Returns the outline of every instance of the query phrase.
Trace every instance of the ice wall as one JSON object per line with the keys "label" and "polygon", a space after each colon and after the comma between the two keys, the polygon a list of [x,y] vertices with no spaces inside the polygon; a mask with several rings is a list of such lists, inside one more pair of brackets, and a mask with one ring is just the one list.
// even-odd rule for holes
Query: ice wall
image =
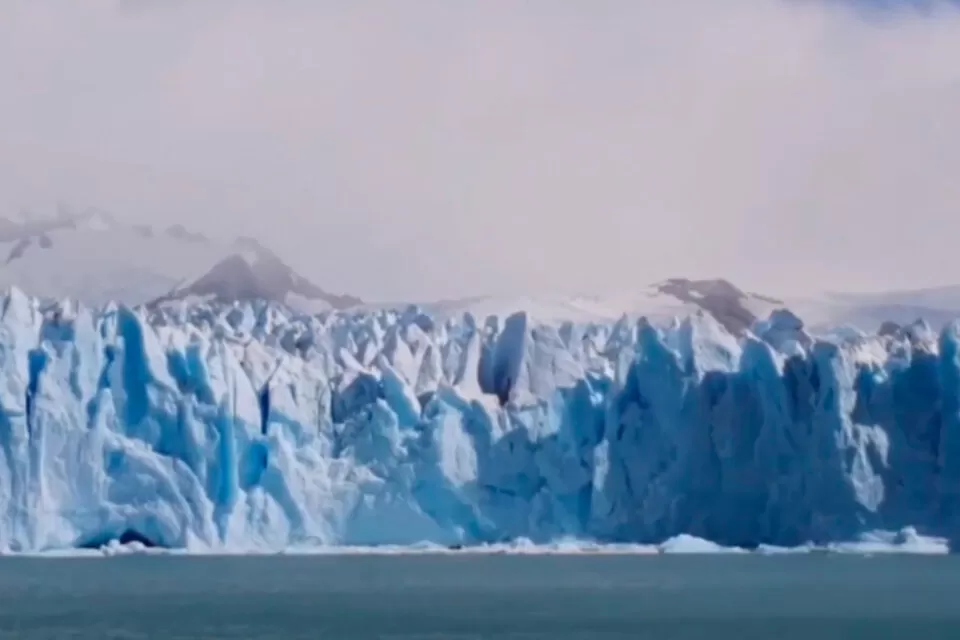
{"label": "ice wall", "polygon": [[99,546],[112,539],[138,539],[168,548],[275,550],[297,544],[468,544],[526,537],[539,542],[570,535],[604,541],[656,542],[685,533],[732,545],[786,545],[849,539],[864,531],[915,526],[920,532],[952,538],[960,528],[960,340],[954,326],[935,337],[922,324],[881,336],[829,342],[807,336],[799,319],[783,310],[736,339],[707,316],[692,316],[665,328],[626,319],[609,326],[543,326],[527,315],[439,324],[417,311],[297,318],[272,305],[196,306],[152,314],[111,307],[97,311],[63,305],[46,309],[14,289],[0,301],[0,549],[33,550]]}

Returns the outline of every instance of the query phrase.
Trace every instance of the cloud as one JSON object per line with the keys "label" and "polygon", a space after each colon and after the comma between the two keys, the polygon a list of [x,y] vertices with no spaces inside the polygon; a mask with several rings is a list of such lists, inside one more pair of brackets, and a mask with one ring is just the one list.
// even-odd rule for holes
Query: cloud
{"label": "cloud", "polygon": [[952,3],[893,4],[790,0],[718,0],[485,3],[424,0],[414,3],[279,0],[275,2],[146,0],[9,0],[0,9],[0,208],[44,207],[58,199],[101,206],[131,217],[261,237],[322,284],[374,298],[418,298],[516,290],[589,291],[630,288],[671,275],[722,276],[774,293],[808,289],[878,289],[952,281],[945,269],[960,231],[960,125],[960,14]]}

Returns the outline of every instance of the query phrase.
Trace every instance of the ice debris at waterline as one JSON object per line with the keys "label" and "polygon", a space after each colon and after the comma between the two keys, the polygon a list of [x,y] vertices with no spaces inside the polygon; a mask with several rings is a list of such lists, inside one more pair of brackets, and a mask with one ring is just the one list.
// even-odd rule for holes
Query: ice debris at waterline
{"label": "ice debris at waterline", "polygon": [[96,311],[64,304],[45,309],[15,289],[0,299],[0,549],[15,551],[98,548],[111,542],[193,550],[276,550],[314,545],[494,544],[523,538],[540,545],[563,539],[653,545],[686,534],[731,547],[788,547],[860,539],[866,532],[906,530],[953,540],[960,527],[960,340],[953,326],[936,335],[922,325],[834,342],[812,338],[793,314],[782,310],[735,338],[708,315],[695,315],[663,327],[625,320],[611,325],[539,325],[524,313],[479,322],[470,316],[440,324],[416,310],[299,317],[272,305],[199,305],[149,312],[112,307]]}

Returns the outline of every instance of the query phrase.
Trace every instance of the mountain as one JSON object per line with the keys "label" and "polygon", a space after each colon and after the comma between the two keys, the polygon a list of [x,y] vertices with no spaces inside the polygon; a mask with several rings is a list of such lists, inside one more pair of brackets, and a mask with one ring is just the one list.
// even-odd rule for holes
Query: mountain
{"label": "mountain", "polygon": [[802,300],[792,301],[797,310],[821,326],[844,324],[856,326],[866,331],[876,331],[885,323],[891,322],[900,325],[906,325],[921,319],[938,329],[960,317],[960,285],[865,294],[849,293],[834,293],[826,294],[812,304],[807,304]]}
{"label": "mountain", "polygon": [[344,309],[361,305],[363,300],[351,296],[330,294],[298,274],[273,253],[254,240],[244,238],[237,242],[244,250],[225,257],[199,276],[179,284],[174,290],[147,303],[151,307],[167,305],[173,302],[215,302],[223,304],[255,300],[275,302],[302,313],[317,313],[333,309]]}
{"label": "mountain", "polygon": [[420,306],[437,317],[454,318],[469,313],[477,317],[497,316],[502,318],[516,311],[526,311],[539,320],[554,322],[611,322],[625,315],[631,318],[645,317],[660,324],[698,312],[709,313],[732,333],[739,335],[756,322],[778,309],[788,309],[803,320],[807,330],[817,334],[834,333],[840,330],[875,332],[888,322],[903,327],[922,319],[936,330],[960,317],[960,286],[955,286],[865,294],[832,292],[806,296],[768,295],[747,291],[724,279],[702,279],[673,278],[641,287],[629,291],[590,295],[482,296],[426,303]]}
{"label": "mountain", "polygon": [[423,304],[423,308],[433,315],[446,318],[455,317],[468,313],[477,317],[496,316],[503,317],[518,311],[526,311],[538,320],[557,323],[566,321],[581,322],[612,322],[625,315],[636,318],[642,316],[654,321],[663,321],[701,311],[709,313],[731,332],[739,334],[775,309],[785,306],[786,302],[772,297],[744,291],[724,279],[694,280],[683,278],[673,278],[622,293],[605,295],[561,296],[544,295],[521,297],[489,296],[440,301]]}
{"label": "mountain", "polygon": [[[364,304],[356,297],[331,293],[297,273],[278,256],[252,238],[224,240],[193,232],[180,225],[159,227],[126,223],[102,211],[71,212],[63,209],[55,217],[0,218],[0,290],[16,285],[31,295],[46,299],[70,298],[98,306],[112,300],[130,305],[166,306],[189,301],[214,301],[225,303],[254,298],[280,303],[305,314],[335,309],[404,309],[407,304]],[[700,311],[709,313],[736,336],[776,309],[787,308],[804,319],[807,330],[817,333],[830,332],[846,325],[871,333],[889,321],[903,327],[922,317],[935,329],[960,316],[960,286],[873,294],[830,293],[802,298],[749,292],[726,280],[674,278],[622,292],[582,295],[483,296],[460,299],[422,302],[419,306],[434,318],[457,318],[468,312],[477,318],[504,317],[521,309],[541,321],[612,322],[624,315],[666,322]]]}
{"label": "mountain", "polygon": [[134,305],[172,300],[195,295],[215,298],[257,296],[269,301],[290,303],[309,311],[352,306],[360,303],[359,299],[331,294],[296,273],[273,253],[254,240],[246,238],[224,241],[192,232],[179,224],[163,228],[125,223],[104,212],[90,210],[78,213],[63,211],[53,218],[0,219],[0,287],[17,286],[32,295],[47,299],[72,299],[95,305],[113,301]]}

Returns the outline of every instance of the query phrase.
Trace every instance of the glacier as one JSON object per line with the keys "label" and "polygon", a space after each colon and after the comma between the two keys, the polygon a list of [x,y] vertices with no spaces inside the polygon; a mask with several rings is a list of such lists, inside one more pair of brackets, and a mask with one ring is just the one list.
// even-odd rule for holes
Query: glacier
{"label": "glacier", "polygon": [[453,547],[531,541],[534,545],[586,539],[601,544],[657,544],[687,536],[721,545],[759,549],[842,543],[885,531],[955,540],[960,528],[960,333],[956,324],[936,332],[922,322],[870,335],[848,329],[836,335],[811,335],[793,312],[779,309],[736,336],[704,312],[656,325],[641,317],[606,323],[540,323],[530,313],[440,320],[417,308],[303,315],[271,303],[187,304],[149,309],[110,305],[96,309],[69,302],[46,304],[11,288],[0,300],[0,551],[19,552],[95,549],[120,541],[188,551],[270,551],[308,547],[436,544]]}

